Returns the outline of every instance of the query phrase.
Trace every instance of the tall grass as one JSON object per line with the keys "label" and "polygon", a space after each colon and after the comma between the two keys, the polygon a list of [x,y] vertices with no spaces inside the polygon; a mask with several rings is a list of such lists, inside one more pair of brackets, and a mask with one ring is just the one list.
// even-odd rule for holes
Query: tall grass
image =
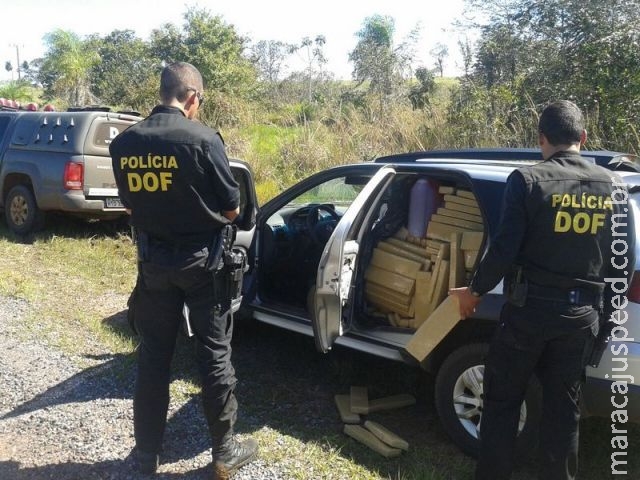
{"label": "tall grass", "polygon": [[[226,119],[226,125],[221,128],[229,156],[247,161],[254,171],[259,201],[263,202],[271,198],[284,189],[313,173],[337,165],[372,160],[378,156],[409,151],[457,146],[458,142],[451,130],[446,128],[447,118],[446,114],[447,102],[456,81],[443,80],[429,106],[422,110],[415,110],[407,103],[393,103],[382,109],[358,106],[350,103],[292,104],[269,110],[255,104],[241,103],[235,105],[241,110],[237,115],[210,117],[211,121]],[[230,107],[225,103],[224,108]]]}
{"label": "tall grass", "polygon": [[[222,95],[214,96],[213,107],[207,103],[202,117],[211,125],[220,125],[229,155],[247,161],[253,168],[259,200],[264,202],[308,175],[335,165],[373,160],[378,156],[404,152],[445,148],[486,147],[537,147],[537,125],[540,105],[534,105],[532,98],[522,102],[507,88],[497,88],[491,91],[471,85],[462,85],[457,78],[436,78],[436,91],[430,95],[428,104],[422,109],[413,109],[405,97],[388,102],[362,93],[353,93],[347,86],[336,84],[333,91],[316,101],[289,102],[251,101],[226,97]],[[598,128],[598,111],[586,114],[589,136],[587,149],[611,148],[615,138],[605,142],[603,133]],[[630,126],[628,138],[639,138],[636,129]]]}

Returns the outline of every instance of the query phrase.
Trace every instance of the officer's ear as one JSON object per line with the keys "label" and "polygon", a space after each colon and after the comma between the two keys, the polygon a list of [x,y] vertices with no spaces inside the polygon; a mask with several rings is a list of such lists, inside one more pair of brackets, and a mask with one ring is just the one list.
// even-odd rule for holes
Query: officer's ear
{"label": "officer's ear", "polygon": [[580,145],[581,147],[585,145],[586,144],[587,136],[587,131],[583,129],[583,130],[580,137]]}
{"label": "officer's ear", "polygon": [[539,132],[538,141],[540,147],[544,147],[544,146],[546,142],[546,136],[541,132]]}
{"label": "officer's ear", "polygon": [[195,92],[188,97],[184,105],[184,110],[188,118],[191,119],[195,118],[198,109],[198,105],[196,104],[197,98],[197,92]]}

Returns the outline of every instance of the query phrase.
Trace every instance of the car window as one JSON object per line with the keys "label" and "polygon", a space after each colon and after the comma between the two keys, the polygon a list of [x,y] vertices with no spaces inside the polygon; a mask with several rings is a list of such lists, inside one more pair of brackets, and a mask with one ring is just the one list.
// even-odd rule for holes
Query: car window
{"label": "car window", "polygon": [[2,139],[5,133],[11,117],[5,116],[4,117],[0,117],[0,142],[2,142]]}
{"label": "car window", "polygon": [[127,128],[128,128],[129,124],[125,124],[112,122],[99,122],[94,131],[92,140],[94,146],[99,147],[107,148],[111,142],[116,136]]}
{"label": "car window", "polygon": [[291,206],[298,206],[313,203],[330,203],[344,211],[354,200],[362,189],[364,185],[347,183],[347,177],[338,177],[317,185],[294,199],[288,204]]}

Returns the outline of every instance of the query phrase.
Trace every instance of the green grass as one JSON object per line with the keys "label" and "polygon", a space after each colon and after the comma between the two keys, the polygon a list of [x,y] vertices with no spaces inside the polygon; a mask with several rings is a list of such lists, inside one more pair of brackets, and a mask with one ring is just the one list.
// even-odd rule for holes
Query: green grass
{"label": "green grass", "polygon": [[3,223],[0,227],[0,249],[2,253],[0,283],[0,294],[29,301],[34,307],[32,320],[54,345],[67,350],[78,350],[78,335],[92,338],[116,352],[132,351],[133,341],[121,332],[104,329],[103,321],[121,311],[135,280],[135,251],[130,237],[123,232],[116,232],[107,226],[108,234],[99,230],[106,225],[86,224],[65,220],[60,225],[36,235],[26,243],[19,243],[15,237],[7,231]]}
{"label": "green grass", "polygon": [[283,144],[295,138],[301,128],[297,127],[283,127],[272,125],[256,125],[248,126],[243,132],[248,138],[250,142],[252,151],[258,156],[273,157],[279,155]]}
{"label": "green grass", "polygon": [[293,121],[290,109],[279,111],[262,111],[256,107],[248,109],[244,116],[252,120],[247,123],[239,123],[228,126],[223,133],[229,156],[247,161],[254,171],[258,196],[261,203],[267,201],[279,192],[312,173],[337,165],[370,160],[378,156],[408,151],[450,147],[456,145],[459,140],[451,135],[446,128],[446,109],[450,90],[456,86],[456,79],[438,78],[436,82],[438,86],[430,107],[424,110],[413,110],[410,105],[392,103],[381,109],[377,106],[356,107],[347,103],[324,103],[313,106],[314,114],[305,123],[299,120]]}
{"label": "green grass", "polygon": [[[456,448],[442,430],[433,405],[433,378],[414,368],[340,348],[325,355],[317,353],[311,338],[252,322],[239,321],[234,332],[234,363],[239,381],[237,392],[240,405],[238,433],[256,436],[260,444],[262,461],[283,469],[289,479],[438,480],[468,479],[472,477],[474,461]],[[89,354],[126,357],[126,361],[118,363],[124,378],[131,378],[136,340],[131,334],[124,319],[126,300],[135,280],[135,249],[126,231],[118,231],[100,223],[88,224],[57,218],[49,228],[21,244],[0,222],[0,295],[24,299],[30,303],[32,312],[22,332],[25,340],[37,336],[78,357]],[[345,435],[333,401],[334,394],[348,392],[351,385],[368,386],[370,399],[400,393],[412,393],[417,399],[416,406],[370,415],[369,419],[379,422],[409,441],[410,449],[397,458],[386,459]],[[580,480],[598,480],[610,477],[611,432],[609,419],[590,418],[583,420],[580,441]],[[181,336],[178,341],[171,392],[174,399],[195,400],[199,392],[191,342]],[[640,443],[640,427],[629,426],[629,452],[635,451]],[[513,475],[514,480],[535,479],[534,466],[526,464]],[[640,478],[640,457],[629,454],[629,478]],[[194,425],[195,434],[207,436],[204,425]]]}

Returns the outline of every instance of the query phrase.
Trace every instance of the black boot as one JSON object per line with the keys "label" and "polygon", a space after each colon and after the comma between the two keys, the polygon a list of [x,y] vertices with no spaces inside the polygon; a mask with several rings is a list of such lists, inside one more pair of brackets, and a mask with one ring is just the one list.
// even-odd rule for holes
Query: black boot
{"label": "black boot", "polygon": [[159,465],[159,455],[155,453],[144,452],[140,450],[136,450],[135,456],[136,466],[137,470],[141,473],[146,474],[151,474],[155,473]]}
{"label": "black boot", "polygon": [[220,450],[213,455],[214,471],[214,475],[213,480],[227,480],[241,467],[255,460],[258,450],[258,445],[256,440],[252,438],[240,442],[233,436]]}

